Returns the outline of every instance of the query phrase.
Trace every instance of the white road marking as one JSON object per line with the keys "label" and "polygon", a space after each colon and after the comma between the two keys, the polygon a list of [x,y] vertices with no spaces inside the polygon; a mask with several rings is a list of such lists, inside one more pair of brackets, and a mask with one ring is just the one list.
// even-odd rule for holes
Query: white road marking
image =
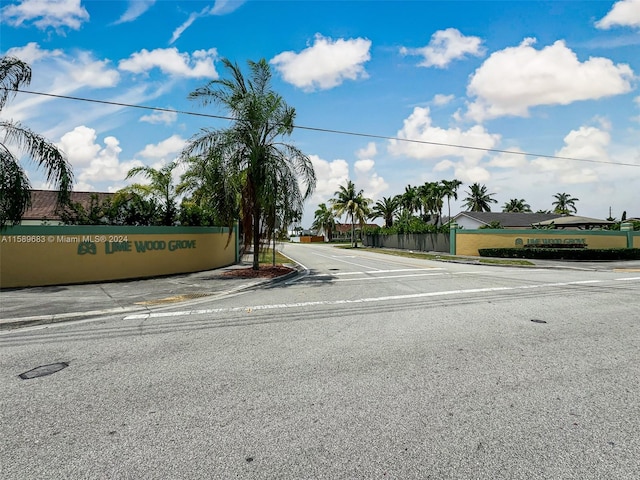
{"label": "white road marking", "polygon": [[[281,309],[304,308],[304,307],[338,305],[370,303],[433,297],[509,291],[550,288],[579,285],[606,283],[606,280],[585,280],[580,281],[525,285],[506,287],[493,287],[455,290],[431,292],[356,299],[298,302],[294,303],[233,307],[172,312],[163,312],[131,315],[124,317],[124,320],[143,320],[153,318],[161,318],[181,316],[216,314],[223,313],[263,311]],[[616,280],[640,280],[640,278],[626,278]]]}
{"label": "white road marking", "polygon": [[[345,261],[347,260],[342,260],[342,258],[346,258],[343,256],[331,256],[320,254],[316,252],[312,252],[313,255],[319,256],[325,258],[327,258],[345,263],[357,266],[363,268],[374,270],[374,271],[378,270],[377,268],[368,266],[369,265],[364,265],[353,262]],[[354,257],[345,257],[347,258],[352,258]]]}
{"label": "white road marking", "polygon": [[[334,278],[329,274],[308,276],[303,283],[322,282],[332,282],[330,283],[341,282],[366,281],[375,280],[382,280],[398,278],[425,277],[423,276],[441,276],[447,274],[443,272],[438,273],[424,273],[418,274],[396,275],[390,275],[371,277],[347,278]],[[367,273],[371,274],[376,274],[380,272],[375,271]],[[318,277],[325,277],[323,279]]]}
{"label": "white road marking", "polygon": [[444,270],[444,268],[433,267],[429,268],[410,268],[404,269],[382,270],[377,270],[365,272],[330,272],[326,274],[315,274],[311,276],[325,276],[329,275],[334,276],[355,275],[389,273],[407,272],[426,271]]}

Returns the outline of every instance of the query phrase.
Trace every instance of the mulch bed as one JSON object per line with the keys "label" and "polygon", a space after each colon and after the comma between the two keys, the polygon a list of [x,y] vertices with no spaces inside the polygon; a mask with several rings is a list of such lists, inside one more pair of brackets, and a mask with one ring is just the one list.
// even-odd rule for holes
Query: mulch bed
{"label": "mulch bed", "polygon": [[280,265],[274,266],[260,266],[259,270],[255,271],[251,267],[247,268],[232,269],[225,272],[222,275],[226,277],[243,278],[275,278],[289,273],[295,270],[293,268]]}

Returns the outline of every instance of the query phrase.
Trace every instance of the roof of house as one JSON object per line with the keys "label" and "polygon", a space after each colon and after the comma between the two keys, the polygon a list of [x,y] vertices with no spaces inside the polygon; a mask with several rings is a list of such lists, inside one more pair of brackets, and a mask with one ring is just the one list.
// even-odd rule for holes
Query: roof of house
{"label": "roof of house", "polygon": [[[31,190],[31,207],[27,209],[22,218],[24,220],[60,220],[60,216],[56,213],[57,199],[58,192],[51,190]],[[74,192],[71,192],[71,202],[80,203],[85,209],[89,207],[92,195],[97,195],[99,201],[113,196],[113,193],[101,192]]]}
{"label": "roof of house", "polygon": [[452,219],[456,221],[461,217],[467,217],[477,221],[487,226],[493,222],[498,222],[504,227],[523,227],[530,228],[532,224],[561,217],[559,214],[533,213],[490,212],[461,212]]}
{"label": "roof of house", "polygon": [[[334,229],[334,231],[342,233],[350,232],[352,227],[352,224],[343,224],[337,223]],[[375,228],[380,226],[374,223],[365,223],[364,226],[366,227]],[[361,228],[360,224],[353,224],[355,225],[355,229],[359,229]]]}
{"label": "roof of house", "polygon": [[579,216],[563,216],[558,218],[544,221],[541,221],[536,224],[538,226],[543,226],[554,225],[559,227],[568,226],[591,226],[612,225],[616,223],[615,221],[604,220],[587,217]]}

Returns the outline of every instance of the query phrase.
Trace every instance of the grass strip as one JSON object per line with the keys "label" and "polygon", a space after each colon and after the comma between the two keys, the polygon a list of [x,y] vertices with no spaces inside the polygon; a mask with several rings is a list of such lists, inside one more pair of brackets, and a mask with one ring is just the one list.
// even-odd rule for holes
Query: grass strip
{"label": "grass strip", "polygon": [[[429,260],[444,261],[464,261],[469,262],[469,257],[464,257],[442,254],[438,254],[398,250],[390,250],[366,247],[356,247],[360,250],[372,251],[373,252],[409,258],[413,258]],[[474,258],[472,261],[485,264],[509,265],[524,266],[534,266],[535,264],[527,260],[515,259],[498,259]],[[355,247],[347,246],[338,246],[337,248],[351,249]]]}

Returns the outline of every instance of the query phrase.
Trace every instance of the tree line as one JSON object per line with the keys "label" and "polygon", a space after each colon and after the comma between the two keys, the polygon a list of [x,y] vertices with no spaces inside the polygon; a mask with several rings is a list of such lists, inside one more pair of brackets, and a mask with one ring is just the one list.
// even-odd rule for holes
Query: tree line
{"label": "tree line", "polygon": [[[364,196],[363,190],[358,190],[352,181],[340,186],[328,202],[319,204],[314,214],[312,229],[323,230],[330,240],[337,224],[337,220],[345,215],[351,226],[351,242],[355,245],[355,227],[356,223],[362,229],[368,219],[373,220],[380,219],[384,220],[383,233],[423,233],[448,232],[448,224],[451,220],[451,212],[450,201],[458,199],[458,190],[464,184],[459,179],[428,182],[418,186],[407,185],[403,193],[381,199],[375,202]],[[478,212],[490,212],[492,204],[498,203],[494,193],[490,193],[485,185],[474,183],[467,190],[462,205],[467,211]],[[536,213],[554,213],[562,215],[577,213],[576,203],[580,200],[566,193],[558,193],[553,196],[552,210],[540,210]],[[501,212],[524,213],[532,213],[531,206],[523,199],[514,198],[505,203]],[[446,201],[447,210],[447,223],[443,224],[443,209]]]}

